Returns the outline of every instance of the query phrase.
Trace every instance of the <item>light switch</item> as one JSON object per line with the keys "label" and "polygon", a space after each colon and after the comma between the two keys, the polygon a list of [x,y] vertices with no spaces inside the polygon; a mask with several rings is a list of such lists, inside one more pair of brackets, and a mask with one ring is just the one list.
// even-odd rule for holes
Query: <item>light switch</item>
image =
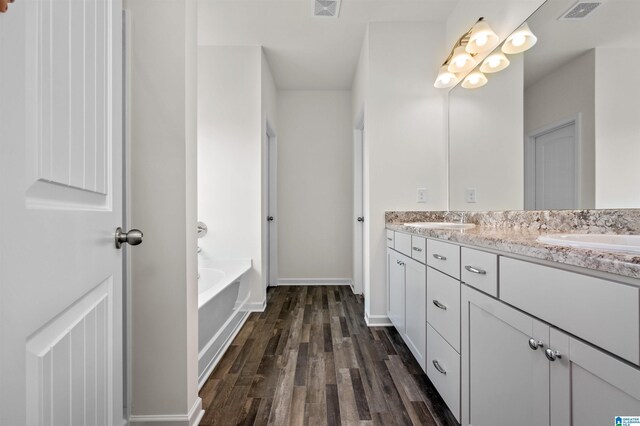
{"label": "light switch", "polygon": [[417,191],[417,202],[420,203],[426,203],[427,201],[427,189],[423,188],[418,188]]}
{"label": "light switch", "polygon": [[467,203],[476,203],[476,189],[474,188],[467,188],[465,192],[466,196],[465,198]]}

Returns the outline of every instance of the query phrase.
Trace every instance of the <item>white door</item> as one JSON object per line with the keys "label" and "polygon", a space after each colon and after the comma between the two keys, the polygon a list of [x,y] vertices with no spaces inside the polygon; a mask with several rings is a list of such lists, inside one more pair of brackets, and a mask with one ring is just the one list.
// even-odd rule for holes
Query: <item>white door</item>
{"label": "white door", "polygon": [[426,358],[426,308],[425,304],[427,289],[427,275],[426,266],[412,259],[405,260],[405,316],[406,320],[404,337],[407,345],[423,370],[427,370],[425,362]]}
{"label": "white door", "polygon": [[14,2],[7,14],[0,17],[0,236],[0,425],[123,425],[122,281],[123,251],[114,247],[114,230],[122,223],[122,87],[121,0],[32,0]]}
{"label": "white door", "polygon": [[573,209],[578,208],[577,173],[577,143],[575,135],[576,123],[573,121],[565,125],[540,134],[533,138],[534,149],[532,153],[536,165],[532,167],[535,172],[535,210],[561,209]]}
{"label": "white door", "polygon": [[277,143],[272,131],[267,131],[266,138],[267,143],[266,152],[267,157],[266,184],[267,193],[266,197],[267,205],[266,212],[267,210],[267,260],[266,265],[267,286],[273,286],[277,284],[277,188]]}
{"label": "white door", "polygon": [[364,193],[363,186],[364,182],[363,173],[364,170],[363,163],[364,156],[363,151],[364,129],[363,123],[359,129],[355,130],[354,135],[354,217],[355,221],[353,235],[353,293],[362,295],[364,286],[364,261],[363,257],[364,246],[363,242],[364,234]]}
{"label": "white door", "polygon": [[462,331],[463,379],[462,386],[463,414],[463,425],[483,426],[514,425],[544,426],[549,424],[549,364],[541,348],[534,344],[538,341],[549,344],[549,326],[475,290],[462,286]]}

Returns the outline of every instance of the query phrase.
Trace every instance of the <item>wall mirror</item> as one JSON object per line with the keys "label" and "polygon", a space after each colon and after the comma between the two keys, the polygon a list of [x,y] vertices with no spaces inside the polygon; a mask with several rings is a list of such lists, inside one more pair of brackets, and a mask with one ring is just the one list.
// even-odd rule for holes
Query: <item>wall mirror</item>
{"label": "wall mirror", "polygon": [[507,55],[511,65],[499,72],[487,74],[487,84],[477,89],[466,89],[458,84],[449,94],[449,209],[454,210],[478,211],[489,210],[523,210],[629,208],[640,208],[640,78],[635,77],[640,67],[640,0],[604,0],[576,6],[576,0],[548,0],[525,22],[537,38],[537,43],[524,53]]}

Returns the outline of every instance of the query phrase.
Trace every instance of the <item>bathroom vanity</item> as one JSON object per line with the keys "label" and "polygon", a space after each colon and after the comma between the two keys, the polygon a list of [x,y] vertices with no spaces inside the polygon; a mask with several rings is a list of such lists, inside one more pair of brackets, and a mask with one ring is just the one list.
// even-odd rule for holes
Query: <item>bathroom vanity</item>
{"label": "bathroom vanity", "polygon": [[472,213],[469,221],[477,224],[473,229],[458,230],[417,227],[410,223],[444,221],[444,212],[402,213],[389,212],[386,216],[388,316],[456,418],[464,425],[613,425],[615,416],[640,416],[640,256],[544,244],[536,239],[552,231],[638,233],[636,211],[594,211]]}

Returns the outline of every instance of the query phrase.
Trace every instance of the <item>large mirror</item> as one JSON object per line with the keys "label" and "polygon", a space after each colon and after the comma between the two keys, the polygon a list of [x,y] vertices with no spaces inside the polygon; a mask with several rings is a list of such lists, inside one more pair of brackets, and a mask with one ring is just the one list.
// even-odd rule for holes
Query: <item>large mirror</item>
{"label": "large mirror", "polygon": [[[538,42],[523,54],[507,55],[511,66],[499,72],[487,74],[488,84],[476,89],[466,89],[459,85],[451,90],[449,97],[449,194],[451,210],[527,210],[617,208],[640,208],[640,65],[640,0],[592,0],[574,8],[577,0],[549,0],[526,21]],[[576,15],[587,15],[582,18],[565,18],[570,9]]]}

